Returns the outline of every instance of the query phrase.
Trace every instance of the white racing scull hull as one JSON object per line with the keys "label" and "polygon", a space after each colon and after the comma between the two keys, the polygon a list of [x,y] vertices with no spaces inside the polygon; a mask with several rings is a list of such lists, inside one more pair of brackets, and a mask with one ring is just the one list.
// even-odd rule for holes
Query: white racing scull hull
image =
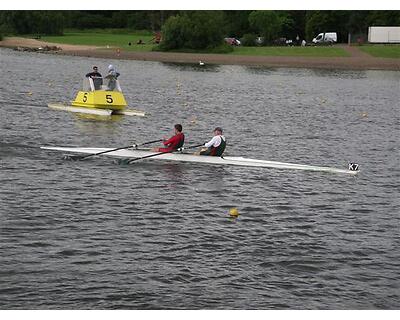
{"label": "white racing scull hull", "polygon": [[[163,160],[187,162],[220,165],[228,165],[254,167],[302,170],[345,174],[356,175],[359,171],[318,166],[296,164],[272,161],[251,159],[248,158],[227,156],[225,157],[201,156],[187,153],[176,152],[174,153],[167,153],[148,158],[148,160]],[[103,154],[103,155],[121,158],[138,158],[156,154],[156,153],[149,150],[141,149],[123,149]],[[92,154],[112,150],[112,148],[88,148],[66,147],[41,147],[41,149],[68,152],[87,154]]]}

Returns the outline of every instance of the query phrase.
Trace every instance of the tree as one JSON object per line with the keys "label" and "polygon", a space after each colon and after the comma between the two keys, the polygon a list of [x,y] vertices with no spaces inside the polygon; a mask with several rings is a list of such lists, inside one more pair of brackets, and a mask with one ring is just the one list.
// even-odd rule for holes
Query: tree
{"label": "tree", "polygon": [[240,38],[245,34],[255,32],[250,26],[248,17],[251,11],[224,11],[224,32],[227,37],[231,37]]}
{"label": "tree", "polygon": [[399,26],[400,24],[400,11],[370,11],[366,19],[368,26]]}
{"label": "tree", "polygon": [[261,35],[265,38],[264,42],[271,43],[275,39],[281,36],[281,32],[284,27],[292,23],[292,19],[288,15],[283,12],[269,11],[252,11],[249,16],[249,22],[252,27]]}
{"label": "tree", "polygon": [[147,16],[147,12],[145,11],[134,11],[129,13],[127,17],[127,23],[126,27],[136,30],[150,30],[151,28],[150,22]]}
{"label": "tree", "polygon": [[112,20],[113,28],[123,28],[127,27],[127,20],[128,16],[127,11],[117,11],[112,13]]}
{"label": "tree", "polygon": [[328,20],[329,18],[327,13],[323,11],[311,11],[307,13],[305,30],[306,38],[309,41],[317,34],[321,32],[327,31],[325,26],[328,24]]}
{"label": "tree", "polygon": [[187,40],[186,45],[190,48],[197,49],[201,49],[210,48],[218,46],[222,43],[223,35],[223,13],[216,11],[194,11],[187,14],[188,18],[190,21],[190,28],[187,32]]}
{"label": "tree", "polygon": [[364,15],[361,11],[350,11],[337,10],[333,11],[312,11],[307,13],[306,32],[307,39],[310,40],[316,35],[322,32],[337,32],[338,38],[338,42],[342,41],[346,41],[348,33],[364,33],[365,26],[362,20]]}
{"label": "tree", "polygon": [[366,33],[368,27],[366,19],[368,15],[369,11],[353,11],[351,12],[350,12],[346,20],[347,21],[346,26],[349,33],[355,34],[359,34]]}
{"label": "tree", "polygon": [[1,27],[9,32],[7,33],[22,34],[34,34],[38,33],[40,34],[59,35],[63,34],[63,16],[61,13],[53,11],[10,11],[6,12],[2,12],[0,16],[0,23]]}
{"label": "tree", "polygon": [[52,35],[63,35],[64,21],[63,17],[60,13],[54,12],[50,12],[46,11],[42,12],[35,11],[33,17],[33,21],[35,22],[32,27],[32,33]]}
{"label": "tree", "polygon": [[32,16],[31,12],[23,11],[8,11],[10,12],[4,14],[5,23],[13,33],[20,34],[27,34],[32,32]]}
{"label": "tree", "polygon": [[217,47],[222,43],[223,33],[223,16],[222,12],[212,11],[192,11],[188,12],[184,12],[168,18],[162,29],[163,37],[162,49],[169,50],[184,48],[189,49],[208,49]]}
{"label": "tree", "polygon": [[299,35],[300,39],[305,39],[305,33],[306,15],[306,11],[296,10],[290,10],[292,11],[287,11],[285,12],[290,20],[291,22],[283,26],[282,33],[284,36],[290,39],[295,39],[297,35],[298,37]]}
{"label": "tree", "polygon": [[189,22],[186,16],[176,15],[178,16],[173,16],[168,19],[162,28],[163,39],[162,44],[162,48],[166,50],[172,50],[185,47],[186,38],[186,31],[189,27]]}

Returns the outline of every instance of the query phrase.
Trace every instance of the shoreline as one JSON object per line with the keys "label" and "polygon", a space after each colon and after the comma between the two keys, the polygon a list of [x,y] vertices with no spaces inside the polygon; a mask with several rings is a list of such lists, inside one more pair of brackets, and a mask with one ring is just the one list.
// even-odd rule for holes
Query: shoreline
{"label": "shoreline", "polygon": [[33,39],[10,37],[0,41],[0,47],[15,49],[20,47],[36,49],[40,47],[51,46],[57,47],[61,49],[60,51],[47,51],[46,53],[51,54],[98,58],[124,60],[154,61],[158,62],[181,63],[189,63],[198,64],[200,60],[207,64],[242,65],[272,67],[308,68],[329,69],[362,70],[385,70],[400,71],[400,59],[373,57],[361,51],[356,47],[350,47],[346,45],[341,46],[350,53],[350,57],[308,57],[286,56],[252,56],[223,54],[193,53],[157,52],[153,51],[149,52],[127,51],[101,47],[81,45],[74,45],[54,43],[50,43]]}

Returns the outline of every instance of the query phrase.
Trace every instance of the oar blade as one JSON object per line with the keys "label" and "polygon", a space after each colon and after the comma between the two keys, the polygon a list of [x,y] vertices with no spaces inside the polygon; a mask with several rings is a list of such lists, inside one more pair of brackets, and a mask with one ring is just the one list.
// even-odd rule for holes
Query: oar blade
{"label": "oar blade", "polygon": [[64,154],[62,158],[63,160],[76,161],[77,161],[83,158],[83,157],[84,156],[80,155]]}
{"label": "oar blade", "polygon": [[116,160],[117,164],[122,165],[128,165],[130,163],[130,159],[126,158],[124,160],[124,158],[122,159],[118,159]]}

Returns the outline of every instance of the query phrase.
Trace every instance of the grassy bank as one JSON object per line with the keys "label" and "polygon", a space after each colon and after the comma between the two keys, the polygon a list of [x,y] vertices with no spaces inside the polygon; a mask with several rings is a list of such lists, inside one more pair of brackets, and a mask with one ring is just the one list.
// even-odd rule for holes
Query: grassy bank
{"label": "grassy bank", "polygon": [[[74,30],[68,30],[64,36],[43,36],[41,40],[50,42],[66,44],[87,45],[106,47],[108,46],[113,48],[117,47],[127,51],[139,51],[143,52],[150,51],[156,46],[153,42],[153,33],[144,31],[135,31],[111,29],[103,30],[97,30],[84,31]],[[268,56],[323,57],[347,57],[351,55],[343,48],[334,46],[308,46],[306,47],[234,47],[234,51],[228,54],[233,55]],[[359,48],[372,56],[380,57],[400,58],[400,46],[367,45]],[[142,40],[143,44],[137,44],[138,40]],[[199,51],[195,53],[207,53],[204,51]],[[208,52],[212,54],[218,52]],[[184,51],[189,52],[193,53],[193,51]],[[177,51],[182,52],[182,50]]]}
{"label": "grassy bank", "polygon": [[345,57],[350,55],[343,48],[333,47],[313,47],[308,47],[236,47],[232,54],[237,55],[246,55],[269,56],[292,56],[315,57]]}
{"label": "grassy bank", "polygon": [[400,45],[363,45],[365,46],[360,46],[359,49],[366,53],[371,55],[375,57],[392,58],[396,58],[400,59]]}

